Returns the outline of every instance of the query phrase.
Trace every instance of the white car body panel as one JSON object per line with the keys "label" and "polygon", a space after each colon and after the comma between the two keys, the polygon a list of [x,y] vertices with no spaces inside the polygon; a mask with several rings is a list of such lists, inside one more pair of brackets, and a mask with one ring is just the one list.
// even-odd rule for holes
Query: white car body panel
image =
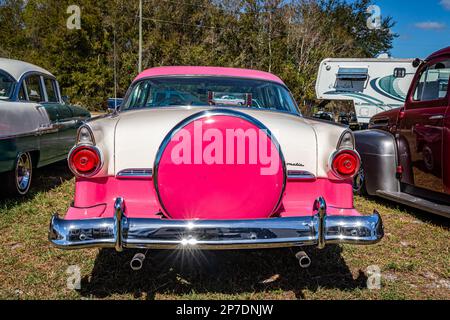
{"label": "white car body panel", "polygon": [[[48,130],[51,123],[48,115],[44,108],[39,104],[34,102],[4,100],[0,99],[0,138],[29,134],[39,133],[39,131]],[[55,77],[46,70],[38,66],[25,62],[17,60],[2,58],[0,58],[0,69],[10,75],[17,82],[26,74],[32,72],[48,75],[53,78]]]}
{"label": "white car body panel", "polygon": [[[172,128],[187,117],[202,111],[214,109],[207,107],[168,107],[166,108],[152,108],[122,112],[117,115],[103,118],[88,123],[94,134],[96,144],[103,152],[104,166],[96,176],[115,176],[121,171],[127,169],[141,169],[153,167],[155,156],[163,140]],[[331,154],[335,151],[340,137],[346,129],[340,126],[309,119],[287,113],[255,109],[235,108],[235,110],[248,114],[263,123],[272,133],[279,143],[285,159],[287,170],[299,170],[311,172],[317,177],[329,177],[328,162]]]}
{"label": "white car body panel", "polygon": [[39,131],[48,129],[50,125],[50,120],[46,111],[38,103],[0,101],[0,138],[22,135],[27,134],[38,133]]}

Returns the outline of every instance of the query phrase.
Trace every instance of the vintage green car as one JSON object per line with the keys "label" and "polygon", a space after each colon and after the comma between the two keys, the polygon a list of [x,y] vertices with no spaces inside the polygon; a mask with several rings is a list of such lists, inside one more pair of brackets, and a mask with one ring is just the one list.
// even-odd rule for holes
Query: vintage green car
{"label": "vintage green car", "polygon": [[77,129],[86,119],[90,118],[90,113],[83,108],[70,105],[63,101],[57,80],[51,73],[37,66],[22,61],[0,58],[0,182],[1,194],[7,193],[15,195],[25,195],[29,190],[31,184],[33,168],[38,168],[65,159],[75,141]]}

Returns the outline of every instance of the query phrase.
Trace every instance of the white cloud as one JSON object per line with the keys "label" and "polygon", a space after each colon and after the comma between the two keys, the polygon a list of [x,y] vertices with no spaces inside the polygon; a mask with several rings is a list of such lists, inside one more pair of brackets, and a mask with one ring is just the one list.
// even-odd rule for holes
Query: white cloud
{"label": "white cloud", "polygon": [[441,0],[440,3],[441,6],[446,10],[450,10],[450,0]]}
{"label": "white cloud", "polygon": [[432,21],[429,21],[425,22],[420,22],[415,24],[416,27],[420,29],[429,30],[440,30],[445,28],[446,27],[445,23],[443,23]]}

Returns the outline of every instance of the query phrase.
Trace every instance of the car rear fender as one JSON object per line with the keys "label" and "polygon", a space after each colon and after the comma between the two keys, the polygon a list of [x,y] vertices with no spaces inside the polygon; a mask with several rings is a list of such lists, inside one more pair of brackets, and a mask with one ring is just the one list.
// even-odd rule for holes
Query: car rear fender
{"label": "car rear fender", "polygon": [[370,129],[372,130],[355,131],[356,148],[360,155],[362,162],[362,166],[364,170],[366,187],[368,194],[375,195],[377,190],[381,190],[397,192],[400,191],[400,184],[397,178],[398,152],[395,137],[390,133],[382,130]]}

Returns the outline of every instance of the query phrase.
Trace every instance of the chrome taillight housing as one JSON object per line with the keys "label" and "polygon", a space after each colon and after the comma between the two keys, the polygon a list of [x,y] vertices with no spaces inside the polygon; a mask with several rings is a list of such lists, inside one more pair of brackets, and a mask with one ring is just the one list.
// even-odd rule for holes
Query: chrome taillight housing
{"label": "chrome taillight housing", "polygon": [[330,163],[331,170],[336,177],[344,179],[353,178],[359,170],[361,165],[360,155],[353,149],[339,149],[332,155]]}
{"label": "chrome taillight housing", "polygon": [[90,127],[86,124],[81,126],[78,130],[77,139],[77,144],[73,147],[69,153],[68,158],[68,164],[71,171],[77,176],[85,177],[89,177],[94,175],[99,172],[103,164],[103,159],[101,151],[95,146],[95,141],[93,133]]}
{"label": "chrome taillight housing", "polygon": [[348,179],[352,178],[356,175],[360,168],[361,164],[361,159],[358,153],[355,149],[355,141],[352,131],[346,130],[341,136],[338,143],[336,151],[331,155],[330,160],[329,166],[334,176],[341,179]]}
{"label": "chrome taillight housing", "polygon": [[82,125],[78,130],[77,137],[77,144],[86,144],[95,145],[95,141],[94,136],[90,128],[86,125]]}
{"label": "chrome taillight housing", "polygon": [[101,169],[103,161],[101,152],[98,148],[92,145],[86,144],[82,144],[80,145],[76,145],[70,152],[68,158],[68,162],[70,170],[77,176],[88,177],[95,175]]}

